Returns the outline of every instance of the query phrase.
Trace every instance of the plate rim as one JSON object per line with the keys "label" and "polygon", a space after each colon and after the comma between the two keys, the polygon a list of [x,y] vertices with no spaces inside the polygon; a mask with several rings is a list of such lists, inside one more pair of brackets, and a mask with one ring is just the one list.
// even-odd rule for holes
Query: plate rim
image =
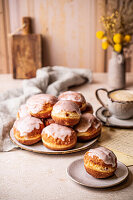
{"label": "plate rim", "polygon": [[[51,151],[42,151],[31,149],[29,149],[20,145],[22,144],[17,141],[17,143],[15,142],[11,136],[11,131],[13,131],[13,127],[10,131],[10,132],[9,136],[11,141],[20,148],[27,151],[37,153],[43,154],[56,155],[65,154],[69,154],[79,152],[85,150],[90,147],[96,143],[100,136],[95,137],[97,138],[92,139],[93,143],[89,145],[83,146],[85,147],[80,147],[76,149],[72,149],[64,151],[57,151],[59,152],[52,150],[54,151],[49,152]],[[25,146],[27,146],[26,144]]]}
{"label": "plate rim", "polygon": [[82,162],[83,160],[83,158],[79,158],[81,159],[77,159],[71,162],[67,168],[66,170],[67,174],[71,180],[83,186],[91,188],[100,188],[98,189],[103,188],[103,189],[106,188],[112,187],[118,185],[123,182],[127,179],[129,174],[129,170],[127,166],[123,163],[117,160],[117,163],[119,163],[125,166],[127,170],[127,174],[124,179],[123,178],[120,182],[116,183],[112,184],[114,185],[108,186],[89,186],[83,183],[79,182],[79,181],[74,179],[70,174],[69,171],[70,167],[73,163],[81,160]]}
{"label": "plate rim", "polygon": [[132,129],[133,127],[133,126],[126,126],[122,125],[120,126],[116,124],[112,124],[112,123],[108,125],[98,116],[98,112],[103,108],[105,107],[102,106],[98,108],[95,113],[97,118],[102,122],[104,126],[111,127],[121,128],[128,129]]}

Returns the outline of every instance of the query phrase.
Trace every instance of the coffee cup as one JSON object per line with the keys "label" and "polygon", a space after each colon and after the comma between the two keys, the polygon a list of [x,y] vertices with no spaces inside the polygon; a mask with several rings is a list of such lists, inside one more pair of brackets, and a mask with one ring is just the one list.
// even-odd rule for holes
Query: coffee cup
{"label": "coffee cup", "polygon": [[[109,91],[107,89],[103,88],[98,88],[100,89],[97,89],[95,94],[97,99],[103,107],[104,107],[108,110],[110,114],[115,116],[116,118],[121,119],[128,119],[133,117],[133,90],[121,89],[120,89]],[[107,93],[107,106],[105,103],[101,96],[100,98],[99,92],[102,91],[103,91]]]}

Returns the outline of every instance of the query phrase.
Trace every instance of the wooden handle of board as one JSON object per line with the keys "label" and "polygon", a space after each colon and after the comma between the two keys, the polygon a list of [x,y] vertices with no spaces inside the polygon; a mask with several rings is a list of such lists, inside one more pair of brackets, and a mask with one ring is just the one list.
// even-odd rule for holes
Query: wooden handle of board
{"label": "wooden handle of board", "polygon": [[32,33],[31,32],[31,18],[29,17],[23,17],[22,20],[22,24],[26,25],[22,28],[22,34],[25,35]]}

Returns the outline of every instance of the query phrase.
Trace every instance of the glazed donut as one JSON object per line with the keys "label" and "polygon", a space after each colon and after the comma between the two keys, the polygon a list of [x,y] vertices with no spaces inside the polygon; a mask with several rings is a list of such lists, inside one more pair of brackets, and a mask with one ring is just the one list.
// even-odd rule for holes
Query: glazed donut
{"label": "glazed donut", "polygon": [[41,120],[31,116],[26,116],[26,117],[18,119],[19,120],[16,120],[13,126],[14,136],[16,139],[17,140],[21,143],[27,145],[31,145],[36,143],[41,140],[41,134],[42,130],[44,127],[44,125],[42,121]]}
{"label": "glazed donut", "polygon": [[117,167],[117,159],[114,153],[110,150],[104,147],[97,147],[99,148],[91,149],[85,153],[84,160],[84,166],[87,172],[88,173],[94,177],[97,178],[106,178],[113,175]]}
{"label": "glazed donut", "polygon": [[62,101],[58,101],[53,107],[52,113],[51,114],[52,118],[55,122],[56,123],[61,125],[72,126],[73,126],[79,122],[81,114],[78,105],[73,102],[69,100],[60,100]]}
{"label": "glazed donut", "polygon": [[46,118],[44,122],[45,126],[51,125],[49,124],[55,123],[53,119],[51,118],[47,118],[47,120]]}
{"label": "glazed donut", "polygon": [[71,128],[67,127],[57,124],[53,123],[43,129],[42,134],[42,139],[43,145],[50,149],[59,151],[62,150],[66,150],[71,149],[75,146],[77,141],[77,137],[75,131]]}
{"label": "glazed donut", "polygon": [[30,115],[28,111],[28,109],[26,105],[27,104],[22,104],[24,105],[21,105],[17,113],[17,119],[18,119],[28,116],[26,115]]}
{"label": "glazed donut", "polygon": [[38,94],[33,96],[28,99],[26,104],[28,108],[29,113],[33,116],[39,118],[49,118],[51,116],[51,112],[54,104],[57,102],[57,98],[56,97],[49,94]]}
{"label": "glazed donut", "polygon": [[86,101],[84,97],[81,93],[72,91],[65,91],[67,92],[63,92],[58,98],[60,100],[70,100],[77,104],[82,112],[84,110],[86,109]]}
{"label": "glazed donut", "polygon": [[87,141],[96,137],[99,135],[100,135],[102,126],[101,122],[93,115],[89,113],[85,113],[81,115],[81,119],[79,123],[79,124],[76,125],[74,129],[76,130],[78,139],[81,141]]}
{"label": "glazed donut", "polygon": [[93,114],[93,109],[92,105],[88,102],[86,104],[86,109],[82,112],[85,113],[89,113]]}

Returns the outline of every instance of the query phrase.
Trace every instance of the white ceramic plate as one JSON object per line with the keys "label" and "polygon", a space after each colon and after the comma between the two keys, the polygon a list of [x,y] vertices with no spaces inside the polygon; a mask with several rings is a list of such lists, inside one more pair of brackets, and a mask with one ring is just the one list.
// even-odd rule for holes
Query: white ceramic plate
{"label": "white ceramic plate", "polygon": [[111,177],[104,179],[97,179],[93,177],[87,173],[84,167],[84,164],[83,159],[80,159],[73,162],[68,166],[67,171],[68,174],[71,179],[77,183],[86,186],[96,188],[105,188],[114,186],[122,182],[127,178],[128,174],[128,168],[122,163],[118,161],[117,164],[117,170],[116,170],[114,175]]}
{"label": "white ceramic plate", "polygon": [[[111,126],[121,128],[133,128],[133,118],[125,120],[117,119],[116,117],[112,116],[108,118],[108,126]],[[105,117],[106,113],[106,109],[104,107],[100,107],[96,112],[96,114],[97,118],[101,120],[104,124],[105,126],[106,124],[106,115]]]}
{"label": "white ceramic plate", "polygon": [[87,142],[81,143],[77,142],[76,146],[75,147],[75,148],[69,150],[61,151],[57,151],[51,150],[47,148],[43,145],[41,141],[35,144],[30,146],[24,145],[18,142],[15,138],[13,132],[13,131],[11,128],[10,135],[11,141],[16,144],[16,145],[22,149],[29,151],[40,153],[49,154],[65,154],[72,153],[84,150],[90,147],[97,141],[99,137],[95,137],[97,138],[91,140]]}

